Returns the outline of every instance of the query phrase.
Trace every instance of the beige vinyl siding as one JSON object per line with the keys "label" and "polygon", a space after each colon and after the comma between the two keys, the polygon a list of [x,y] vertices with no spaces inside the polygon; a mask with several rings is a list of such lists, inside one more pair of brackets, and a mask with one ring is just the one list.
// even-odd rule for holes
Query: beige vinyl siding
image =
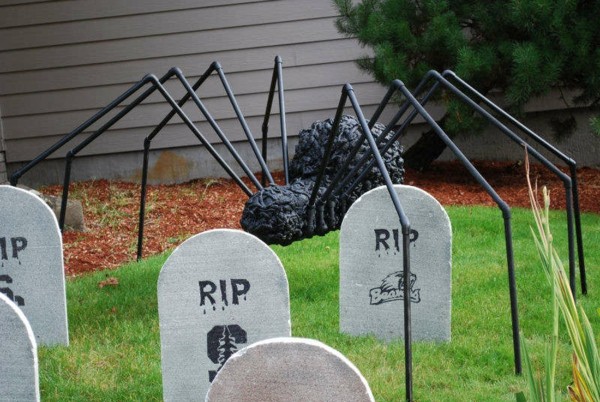
{"label": "beige vinyl siding", "polygon": [[[6,31],[0,44],[0,50],[23,49],[21,37],[26,35],[29,48],[91,42],[103,40],[103,41],[146,37],[232,28],[251,25],[300,21],[317,17],[326,18],[336,15],[326,0],[313,4],[312,9],[300,7],[290,13],[289,5],[279,2],[271,2],[240,4],[218,7],[193,8],[181,10],[165,10],[160,12],[132,15],[114,16],[110,18],[78,21],[61,21],[61,29],[48,32],[47,24],[26,26]],[[116,26],[120,29],[109,29]],[[77,31],[77,37],[72,35]]]}
{"label": "beige vinyl siding", "polygon": [[[34,110],[38,113],[50,113],[63,112],[71,110],[73,97],[78,99],[77,105],[82,110],[96,110],[105,106],[106,101],[127,90],[131,85],[127,83],[98,86],[93,92],[86,88],[61,88],[46,90],[42,92],[22,92],[5,96],[6,104],[5,112],[13,116],[19,116],[26,115],[28,110]],[[353,62],[349,61],[316,65],[312,67],[311,86],[319,87],[323,86],[340,85],[347,81],[355,83],[370,82],[369,78],[354,68]],[[264,71],[250,71],[230,72],[225,69],[228,82],[235,91],[236,95],[263,94],[270,83]],[[300,90],[306,87],[305,68],[301,67],[284,67],[285,91]],[[204,84],[198,92],[203,100],[221,97],[223,93],[223,88],[219,80],[211,80]],[[183,86],[173,80],[168,86],[169,91],[176,99],[185,93]],[[196,74],[187,74],[191,69],[182,69],[188,80],[194,82],[199,78]],[[162,102],[158,98],[152,97],[144,103]],[[56,85],[56,81],[45,81],[49,84]]]}
{"label": "beige vinyl siding", "polygon": [[[275,54],[282,55],[284,63],[284,68],[314,66],[335,62],[348,61],[363,54],[363,52],[352,39],[339,39],[332,41],[296,44],[292,46],[283,45],[264,48],[256,48],[244,49],[242,54],[239,50],[217,52],[210,54],[197,54],[157,58],[141,61],[120,61],[109,63],[47,69],[41,74],[36,70],[0,74],[0,86],[3,95],[87,87],[91,81],[90,77],[94,77],[93,83],[97,86],[105,86],[113,84],[133,83],[150,71],[161,73],[166,72],[165,67],[179,66],[189,76],[197,76],[206,69],[215,58],[220,62],[227,74],[252,71],[271,70]],[[310,80],[312,76],[305,76],[304,80]]]}
{"label": "beige vinyl siding", "polygon": [[[169,106],[162,104],[139,105],[140,110],[127,116],[116,125],[114,129],[106,133],[82,152],[81,155],[98,154],[107,153],[116,148],[121,152],[141,150],[143,140],[169,111]],[[338,88],[330,87],[286,91],[286,116],[288,128],[296,127],[295,135],[301,127],[309,127],[313,121],[333,116],[339,99],[341,84]],[[63,126],[66,130],[73,128],[66,122],[75,120],[83,122],[90,115],[83,112],[69,112],[44,115],[35,119],[23,120],[19,134],[25,134],[39,127],[58,132]],[[238,121],[233,116],[229,102],[226,98],[213,98],[214,102],[205,102],[218,124],[231,141],[245,140],[245,136]],[[153,142],[153,148],[184,146],[198,144],[198,140],[192,135],[182,123],[168,125]],[[255,136],[259,136],[267,97],[261,95],[239,95],[238,100],[250,126]],[[42,137],[24,137],[19,140],[30,153],[38,154],[55,142],[60,136],[47,135]],[[218,141],[216,136],[197,110],[189,104],[186,110],[189,117],[196,121],[197,126],[204,135],[212,141]],[[371,89],[371,84],[354,85],[361,103],[374,104],[380,101],[381,96]],[[270,120],[271,134],[275,136],[279,134],[278,115],[274,115]],[[372,113],[374,107],[367,107],[365,111]],[[180,122],[179,118],[175,116],[174,121]]]}
{"label": "beige vinyl siding", "polygon": [[[195,81],[215,59],[221,63],[242,110],[255,136],[259,136],[275,54],[283,57],[288,131],[292,135],[316,120],[332,116],[344,82],[352,82],[362,104],[371,112],[385,91],[356,67],[353,61],[367,52],[354,40],[340,36],[334,26],[335,12],[329,0],[284,0],[272,1],[228,0],[131,1],[119,0],[88,1],[0,1],[0,107],[5,138],[7,163],[28,161],[78,126],[149,72],[161,77],[172,66],[179,66],[190,81]],[[140,150],[145,137],[170,109],[161,97],[155,94],[79,155],[107,154]],[[243,133],[217,76],[213,75],[197,92],[231,141],[243,141]],[[177,116],[153,142],[153,149],[196,145],[198,141]],[[208,139],[217,141],[204,119],[191,102],[185,109]],[[177,100],[183,93],[182,86],[173,80],[166,86]],[[277,116],[272,116],[270,136],[279,135]],[[62,157],[74,144],[55,153],[52,157]]]}
{"label": "beige vinyl siding", "polygon": [[0,164],[0,169],[3,168],[5,169],[5,157],[3,153],[5,148],[4,141],[4,133],[2,121],[2,109],[0,109],[0,153],[2,153],[2,164]]}
{"label": "beige vinyl siding", "polygon": [[0,6],[23,5],[27,3],[34,3],[24,7],[4,8],[0,20],[0,27],[35,25],[81,20],[86,20],[120,16],[145,14],[168,11],[210,7],[224,5],[232,5],[248,3],[257,3],[257,0],[172,0],[168,1],[160,0],[127,1],[119,0],[51,0],[47,1],[33,0],[5,0],[0,2]]}

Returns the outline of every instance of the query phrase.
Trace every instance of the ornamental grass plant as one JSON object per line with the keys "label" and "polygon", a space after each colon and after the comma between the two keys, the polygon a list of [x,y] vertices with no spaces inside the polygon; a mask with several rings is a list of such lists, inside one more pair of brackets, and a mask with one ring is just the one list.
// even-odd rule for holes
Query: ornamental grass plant
{"label": "ornamental grass plant", "polygon": [[[526,158],[526,171],[530,201],[536,228],[531,229],[544,273],[551,286],[552,298],[552,332],[550,341],[546,348],[544,363],[544,376],[535,372],[525,342],[522,343],[526,379],[528,384],[529,400],[536,401],[556,401],[562,399],[562,394],[556,392],[555,379],[559,333],[559,315],[562,316],[572,346],[572,365],[573,381],[567,388],[569,399],[575,401],[600,401],[600,358],[592,326],[583,308],[575,302],[563,264],[554,246],[549,217],[550,197],[548,190],[543,186],[543,207],[538,200],[537,187],[533,186],[530,179],[528,160]],[[517,401],[526,401],[524,393],[517,393]]]}

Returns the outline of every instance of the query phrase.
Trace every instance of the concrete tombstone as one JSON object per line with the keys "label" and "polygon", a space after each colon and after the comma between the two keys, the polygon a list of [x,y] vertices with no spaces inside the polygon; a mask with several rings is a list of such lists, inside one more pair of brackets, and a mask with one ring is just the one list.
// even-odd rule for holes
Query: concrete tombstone
{"label": "concrete tombstone", "polygon": [[[403,308],[403,237],[399,219],[386,187],[379,187],[364,194],[349,209],[340,228],[340,331],[353,335],[373,335],[387,341],[404,337]],[[395,184],[395,189],[411,225],[410,242],[410,262],[411,276],[410,285],[412,340],[449,341],[451,336],[451,246],[452,238],[450,221],[443,207],[431,195],[415,187]]]}
{"label": "concrete tombstone", "polygon": [[15,303],[6,296],[0,293],[0,380],[0,401],[40,401],[38,367],[37,348],[36,341],[30,325],[23,312],[17,307]]}
{"label": "concrete tombstone", "polygon": [[42,199],[25,190],[9,186],[0,186],[0,291],[21,308],[31,325],[39,345],[69,345],[68,329],[62,239],[55,215]]}
{"label": "concrete tombstone", "polygon": [[334,349],[316,340],[297,338],[276,338],[258,342],[244,348],[230,358],[212,383],[207,395],[206,402],[286,402],[295,401],[326,402],[333,401],[356,402],[373,402],[374,398],[367,382],[357,368],[344,356]]}
{"label": "concrete tombstone", "polygon": [[254,342],[273,337],[290,336],[291,332],[288,281],[284,269],[275,253],[265,244],[254,236],[238,230],[218,229],[201,233],[190,238],[180,245],[166,261],[160,273],[158,283],[158,301],[161,343],[163,386],[163,397],[165,401],[179,401],[204,400],[209,385],[228,358],[238,350]]}

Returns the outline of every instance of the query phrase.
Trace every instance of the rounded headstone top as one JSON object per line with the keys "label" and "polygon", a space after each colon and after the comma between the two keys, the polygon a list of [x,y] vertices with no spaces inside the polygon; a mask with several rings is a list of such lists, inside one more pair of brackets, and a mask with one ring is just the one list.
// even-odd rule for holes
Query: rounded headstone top
{"label": "rounded headstone top", "polygon": [[228,401],[245,402],[322,401],[373,402],[374,398],[367,382],[357,368],[344,356],[336,350],[316,340],[300,338],[282,337],[257,342],[235,353],[218,373],[207,394],[206,401],[213,402]]}
{"label": "rounded headstone top", "polygon": [[[287,282],[287,276],[278,256],[270,247],[256,236],[237,229],[218,228],[216,229],[208,230],[192,236],[179,245],[168,258],[159,274],[159,284],[163,279],[164,275],[175,267],[180,270],[192,268],[194,270],[212,269],[212,264],[218,262],[225,270],[229,261],[239,261],[242,256],[247,256],[248,261],[258,261],[265,259],[276,261],[278,264],[268,264],[267,269],[281,271]],[[197,253],[199,249],[204,250],[202,254]]]}
{"label": "rounded headstone top", "polygon": [[[395,184],[394,188],[399,196],[400,205],[406,210],[406,204],[419,209],[428,209],[430,218],[434,217],[443,221],[449,227],[451,227],[451,222],[443,207],[436,198],[421,188],[413,186],[401,184]],[[380,186],[370,190],[362,195],[352,204],[346,214],[346,217],[356,215],[357,210],[365,208],[365,203],[376,203],[387,202],[394,215],[396,214],[389,192],[386,186]],[[410,216],[407,217],[411,220]],[[344,219],[343,225],[346,219]]]}
{"label": "rounded headstone top", "polygon": [[[176,248],[168,259],[177,258],[184,258],[189,253],[195,254],[195,248],[207,244],[213,244],[220,249],[236,249],[241,251],[246,250],[251,251],[260,250],[273,256],[279,261],[279,256],[264,242],[257,237],[244,231],[238,229],[218,228],[205,231],[194,235],[190,237],[183,242]],[[230,242],[235,237],[235,243]]]}
{"label": "rounded headstone top", "polygon": [[[27,216],[27,221],[35,220],[38,227],[42,226],[47,227],[55,228],[56,232],[60,232],[57,220],[51,209],[42,198],[30,191],[9,185],[0,185],[0,205],[8,205],[9,202],[14,205],[18,205],[19,214],[13,212],[3,215],[2,219],[18,219],[22,216]],[[5,224],[10,224],[10,222],[6,222]]]}

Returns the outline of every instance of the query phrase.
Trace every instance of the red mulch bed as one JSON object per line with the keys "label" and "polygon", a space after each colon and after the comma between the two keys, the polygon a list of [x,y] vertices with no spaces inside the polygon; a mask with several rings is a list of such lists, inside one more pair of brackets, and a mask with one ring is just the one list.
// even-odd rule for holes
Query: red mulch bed
{"label": "red mulch bed", "polygon": [[[136,258],[140,185],[135,184],[102,180],[73,183],[70,189],[71,197],[81,200],[84,208],[86,232],[65,231],[63,236],[66,274],[71,276],[117,266]],[[157,185],[148,187],[143,255],[150,256],[175,247],[190,235],[214,228],[240,228],[239,220],[247,197],[231,180],[201,179],[178,185]],[[437,162],[428,171],[420,172],[407,170],[404,183],[419,187],[430,193],[444,205],[495,205],[493,201],[458,162]],[[505,162],[475,162],[476,167],[502,198],[511,206],[529,207],[524,165]],[[600,213],[600,170],[582,167],[578,172],[581,211]],[[564,186],[552,173],[538,165],[532,165],[531,177],[537,180],[539,186],[546,185],[550,190],[552,195],[552,208],[558,209],[565,208]],[[58,185],[41,190],[48,194],[59,195],[61,190]]]}

